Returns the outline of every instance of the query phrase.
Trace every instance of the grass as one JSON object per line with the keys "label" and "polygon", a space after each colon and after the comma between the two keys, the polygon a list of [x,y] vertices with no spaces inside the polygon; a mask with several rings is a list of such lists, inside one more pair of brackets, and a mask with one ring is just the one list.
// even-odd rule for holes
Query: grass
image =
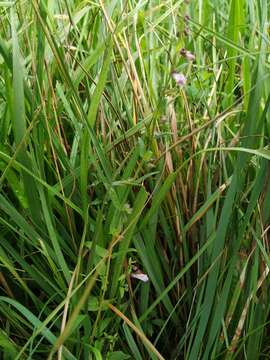
{"label": "grass", "polygon": [[[178,359],[265,359],[270,357],[269,340],[269,225],[270,215],[269,148],[269,33],[267,1],[255,0],[208,1],[158,0],[140,1],[17,0],[0,2],[0,312],[0,357],[6,360],[23,359],[111,360]],[[181,72],[188,81],[180,85],[175,80]],[[183,52],[183,48],[196,57],[193,61]],[[144,282],[137,278],[144,274]]]}

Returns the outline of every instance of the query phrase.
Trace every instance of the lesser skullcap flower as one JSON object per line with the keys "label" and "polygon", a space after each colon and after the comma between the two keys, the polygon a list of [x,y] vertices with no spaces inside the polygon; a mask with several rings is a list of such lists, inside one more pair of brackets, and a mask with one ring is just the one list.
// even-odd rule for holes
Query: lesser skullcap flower
{"label": "lesser skullcap flower", "polygon": [[185,85],[186,85],[187,80],[183,73],[177,73],[175,70],[172,74],[172,76],[178,86],[183,87]]}
{"label": "lesser skullcap flower", "polygon": [[180,51],[180,54],[185,57],[188,61],[192,61],[191,62],[195,60],[195,55],[193,54],[189,51],[184,48],[183,47]]}

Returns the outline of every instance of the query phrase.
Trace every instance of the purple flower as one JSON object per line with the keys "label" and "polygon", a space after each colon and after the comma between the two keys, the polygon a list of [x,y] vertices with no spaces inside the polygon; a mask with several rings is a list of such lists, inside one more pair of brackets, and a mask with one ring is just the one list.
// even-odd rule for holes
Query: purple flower
{"label": "purple flower", "polygon": [[195,55],[193,54],[189,51],[184,48],[183,47],[180,51],[180,54],[184,57],[189,61],[191,61],[191,62],[195,60]]}
{"label": "purple flower", "polygon": [[195,55],[190,52],[191,51],[186,51],[186,52],[185,56],[187,60],[192,61],[196,60],[195,59]]}
{"label": "purple flower", "polygon": [[138,273],[134,273],[130,275],[132,276],[130,277],[138,279],[144,282],[148,282],[149,280],[148,276],[146,275],[148,274]]}
{"label": "purple flower", "polygon": [[178,73],[174,71],[172,74],[172,76],[177,84],[178,86],[182,87],[186,84],[187,80],[185,76],[181,73]]}

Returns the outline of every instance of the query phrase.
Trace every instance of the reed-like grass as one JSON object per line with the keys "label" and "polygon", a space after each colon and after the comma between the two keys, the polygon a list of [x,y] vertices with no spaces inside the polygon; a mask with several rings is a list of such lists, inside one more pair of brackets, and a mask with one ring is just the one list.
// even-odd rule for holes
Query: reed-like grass
{"label": "reed-like grass", "polygon": [[199,359],[269,359],[269,288],[270,152],[268,148],[270,127],[269,42],[268,0],[197,1],[169,0],[127,1],[83,0],[19,0],[0,2],[0,339],[0,358],[6,360],[23,359],[94,360]]}

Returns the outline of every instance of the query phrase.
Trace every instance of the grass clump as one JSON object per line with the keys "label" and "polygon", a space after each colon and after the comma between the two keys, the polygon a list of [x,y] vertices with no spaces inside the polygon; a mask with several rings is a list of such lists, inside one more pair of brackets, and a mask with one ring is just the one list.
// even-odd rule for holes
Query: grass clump
{"label": "grass clump", "polygon": [[0,2],[0,284],[1,288],[0,305],[0,346],[3,359],[104,359],[108,360],[137,359],[261,359],[269,357],[269,210],[269,115],[268,54],[269,38],[267,1],[229,1],[133,1],[19,0]]}

